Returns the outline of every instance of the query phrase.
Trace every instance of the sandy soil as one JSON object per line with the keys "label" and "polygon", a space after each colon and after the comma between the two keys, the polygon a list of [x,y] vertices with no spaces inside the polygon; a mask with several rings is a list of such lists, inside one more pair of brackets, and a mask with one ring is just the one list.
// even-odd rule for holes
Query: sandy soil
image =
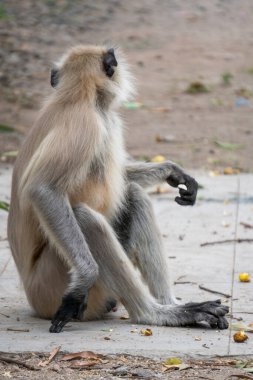
{"label": "sandy soil", "polygon": [[[94,380],[105,379],[146,379],[151,380],[160,379],[197,380],[201,379],[212,380],[253,379],[252,375],[244,370],[236,368],[239,361],[231,358],[219,358],[212,360],[185,360],[181,365],[181,369],[166,368],[162,361],[149,359],[141,357],[135,357],[123,355],[112,355],[101,357],[97,359],[86,359],[66,361],[62,361],[63,354],[59,354],[53,359],[51,363],[45,363],[48,359],[50,354],[28,353],[26,354],[6,354],[0,355],[0,371],[1,379],[41,379],[48,380],[52,378],[56,380],[69,379],[77,380],[80,379]],[[9,357],[14,363],[7,363]],[[248,358],[249,361],[253,358]]]}
{"label": "sandy soil", "polygon": [[[123,48],[132,67],[138,89],[136,100],[145,106],[137,109],[122,109],[122,114],[127,125],[126,136],[128,150],[136,158],[150,158],[158,153],[189,168],[223,168],[229,166],[237,167],[244,171],[251,171],[253,134],[252,121],[253,69],[253,33],[252,22],[253,2],[249,0],[195,0],[184,2],[177,0],[101,1],[83,0],[43,0],[39,1],[25,0],[3,0],[0,6],[0,123],[12,127],[26,134],[34,120],[42,100],[51,90],[49,86],[49,70],[52,62],[70,46],[80,43],[101,43],[105,41]],[[0,153],[17,150],[24,136],[16,133],[0,134]],[[187,94],[186,90],[190,84],[197,81],[206,86],[209,93]],[[157,137],[169,136],[169,142],[157,142]],[[220,147],[216,142],[238,144]]]}

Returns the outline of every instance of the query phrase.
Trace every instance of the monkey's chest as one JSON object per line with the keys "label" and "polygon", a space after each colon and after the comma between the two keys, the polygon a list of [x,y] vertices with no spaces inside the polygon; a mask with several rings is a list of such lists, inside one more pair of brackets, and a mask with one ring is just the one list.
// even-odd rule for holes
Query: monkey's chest
{"label": "monkey's chest", "polygon": [[119,170],[118,175],[110,175],[107,180],[95,178],[88,178],[84,183],[79,191],[71,197],[71,203],[73,206],[79,203],[84,203],[91,208],[109,218],[113,216],[119,207],[123,200],[124,194],[124,181],[122,173]]}

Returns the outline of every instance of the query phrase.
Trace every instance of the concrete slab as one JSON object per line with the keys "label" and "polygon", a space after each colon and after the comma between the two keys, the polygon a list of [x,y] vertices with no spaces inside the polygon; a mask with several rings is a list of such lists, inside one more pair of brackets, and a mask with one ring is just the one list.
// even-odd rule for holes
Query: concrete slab
{"label": "concrete slab", "polygon": [[[246,323],[253,322],[253,294],[252,283],[243,284],[238,282],[238,273],[248,271],[253,277],[253,245],[245,243],[238,244],[232,243],[201,247],[201,243],[234,238],[253,238],[253,230],[245,228],[240,221],[253,225],[253,198],[251,194],[253,183],[253,175],[226,176],[210,177],[204,173],[193,173],[203,187],[199,192],[199,200],[194,208],[182,208],[172,201],[176,194],[173,189],[168,193],[161,195],[152,195],[155,210],[164,239],[168,264],[171,269],[171,280],[174,285],[175,294],[185,302],[221,298],[230,306],[235,317],[242,317]],[[34,317],[23,292],[6,240],[6,232],[7,212],[0,211],[0,351],[48,351],[56,345],[61,345],[64,351],[92,350],[103,353],[121,353],[136,354],[153,357],[184,356],[241,355],[253,353],[253,337],[243,344],[235,344],[232,338],[233,332],[209,330],[198,328],[191,329],[185,328],[152,327],[153,337],[142,337],[139,332],[142,326],[132,324],[127,320],[118,319],[126,312],[121,308],[117,314],[110,313],[107,320],[82,323],[71,323],[60,335],[48,333],[49,322]],[[3,165],[0,169],[0,199],[8,201],[10,196],[11,168]],[[198,285],[203,285],[207,288],[231,295],[230,299],[201,290]]]}

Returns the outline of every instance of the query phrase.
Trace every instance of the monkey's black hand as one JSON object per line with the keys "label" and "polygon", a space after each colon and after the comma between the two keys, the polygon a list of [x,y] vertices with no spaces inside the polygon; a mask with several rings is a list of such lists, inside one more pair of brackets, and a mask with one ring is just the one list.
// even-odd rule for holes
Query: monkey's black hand
{"label": "monkey's black hand", "polygon": [[173,187],[177,187],[180,185],[185,185],[187,189],[179,188],[179,194],[181,195],[176,197],[175,200],[179,205],[187,206],[188,205],[194,205],[196,199],[198,188],[198,184],[196,180],[190,176],[184,173],[172,173],[167,179],[168,184]]}
{"label": "monkey's black hand", "polygon": [[61,332],[63,328],[69,321],[73,319],[77,319],[81,320],[85,309],[87,304],[85,298],[81,301],[76,299],[73,295],[70,294],[63,297],[62,303],[52,320],[51,322],[52,324],[49,330],[52,333],[57,333]]}

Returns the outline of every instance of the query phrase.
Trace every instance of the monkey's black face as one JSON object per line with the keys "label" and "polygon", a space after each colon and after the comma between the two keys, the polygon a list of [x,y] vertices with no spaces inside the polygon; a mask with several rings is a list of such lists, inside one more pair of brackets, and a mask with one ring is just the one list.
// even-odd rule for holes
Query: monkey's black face
{"label": "monkey's black face", "polygon": [[115,49],[111,48],[104,54],[103,59],[103,65],[106,75],[110,78],[113,76],[114,72],[115,71],[113,67],[115,67],[118,65],[117,61],[115,57],[114,50]]}
{"label": "monkey's black face", "polygon": [[51,70],[51,78],[50,82],[52,87],[55,88],[57,85],[59,81],[58,69],[55,67],[54,66]]}

